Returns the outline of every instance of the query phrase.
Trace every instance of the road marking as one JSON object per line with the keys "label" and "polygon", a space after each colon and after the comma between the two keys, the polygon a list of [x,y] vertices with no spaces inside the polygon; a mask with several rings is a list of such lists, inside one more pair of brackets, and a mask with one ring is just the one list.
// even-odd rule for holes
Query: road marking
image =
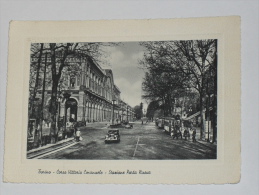
{"label": "road marking", "polygon": [[38,159],[44,157],[44,156],[48,156],[49,155],[57,152],[63,150],[72,146],[79,143],[80,142],[76,142],[74,143],[73,143],[69,145],[64,147],[57,150],[52,151],[48,153],[35,157],[34,159]]}
{"label": "road marking", "polygon": [[133,158],[134,159],[138,145],[140,144],[138,144],[139,142],[139,138],[138,136],[138,140],[134,151]]}

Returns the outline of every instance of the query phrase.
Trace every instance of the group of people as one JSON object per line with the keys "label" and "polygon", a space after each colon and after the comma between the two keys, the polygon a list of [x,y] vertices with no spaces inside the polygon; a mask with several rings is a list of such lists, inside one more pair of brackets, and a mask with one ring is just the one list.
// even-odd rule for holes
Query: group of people
{"label": "group of people", "polygon": [[190,120],[187,125],[186,123],[185,125],[187,126],[184,126],[184,122],[183,124],[180,120],[177,120],[175,126],[175,127],[177,130],[184,129],[183,136],[185,139],[186,141],[188,136],[189,139],[190,137],[190,132],[192,132],[192,141],[195,142],[196,142],[196,129],[193,128],[193,124]]}

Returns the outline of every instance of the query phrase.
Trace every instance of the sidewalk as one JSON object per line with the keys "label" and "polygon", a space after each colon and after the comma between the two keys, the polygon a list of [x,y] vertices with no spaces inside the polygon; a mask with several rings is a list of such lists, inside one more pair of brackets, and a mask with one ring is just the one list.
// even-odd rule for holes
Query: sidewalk
{"label": "sidewalk", "polygon": [[31,159],[44,154],[61,148],[71,144],[75,142],[75,139],[73,138],[67,138],[69,139],[65,139],[57,142],[53,144],[48,144],[42,147],[36,148],[29,151],[27,151],[27,159]]}

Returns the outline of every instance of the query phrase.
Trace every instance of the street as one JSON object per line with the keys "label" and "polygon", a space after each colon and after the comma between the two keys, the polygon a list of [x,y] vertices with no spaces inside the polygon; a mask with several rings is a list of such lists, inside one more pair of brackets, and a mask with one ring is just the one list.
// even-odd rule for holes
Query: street
{"label": "street", "polygon": [[69,159],[106,160],[149,160],[162,159],[166,160],[181,159],[216,159],[216,145],[197,140],[198,141],[194,143],[189,140],[173,139],[172,137],[165,133],[163,129],[158,129],[154,123],[150,123],[142,125],[140,122],[135,122],[133,129],[119,128],[120,132],[121,140],[119,143],[114,143],[104,144],[104,138],[108,130],[105,123],[97,123],[89,124],[81,129],[81,135],[83,140],[72,146],[44,156],[45,159]]}

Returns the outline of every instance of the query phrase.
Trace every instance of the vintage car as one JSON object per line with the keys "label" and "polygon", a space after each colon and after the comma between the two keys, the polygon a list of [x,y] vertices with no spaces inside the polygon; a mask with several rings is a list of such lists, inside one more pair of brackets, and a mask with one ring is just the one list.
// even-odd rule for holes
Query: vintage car
{"label": "vintage car", "polygon": [[128,129],[132,129],[133,127],[133,125],[129,123],[125,125],[125,128]]}
{"label": "vintage car", "polygon": [[133,128],[133,124],[129,123],[128,121],[124,121],[122,124],[125,128],[129,129]]}
{"label": "vintage car", "polygon": [[106,136],[105,137],[105,143],[116,142],[120,142],[120,137],[119,130],[109,130]]}

